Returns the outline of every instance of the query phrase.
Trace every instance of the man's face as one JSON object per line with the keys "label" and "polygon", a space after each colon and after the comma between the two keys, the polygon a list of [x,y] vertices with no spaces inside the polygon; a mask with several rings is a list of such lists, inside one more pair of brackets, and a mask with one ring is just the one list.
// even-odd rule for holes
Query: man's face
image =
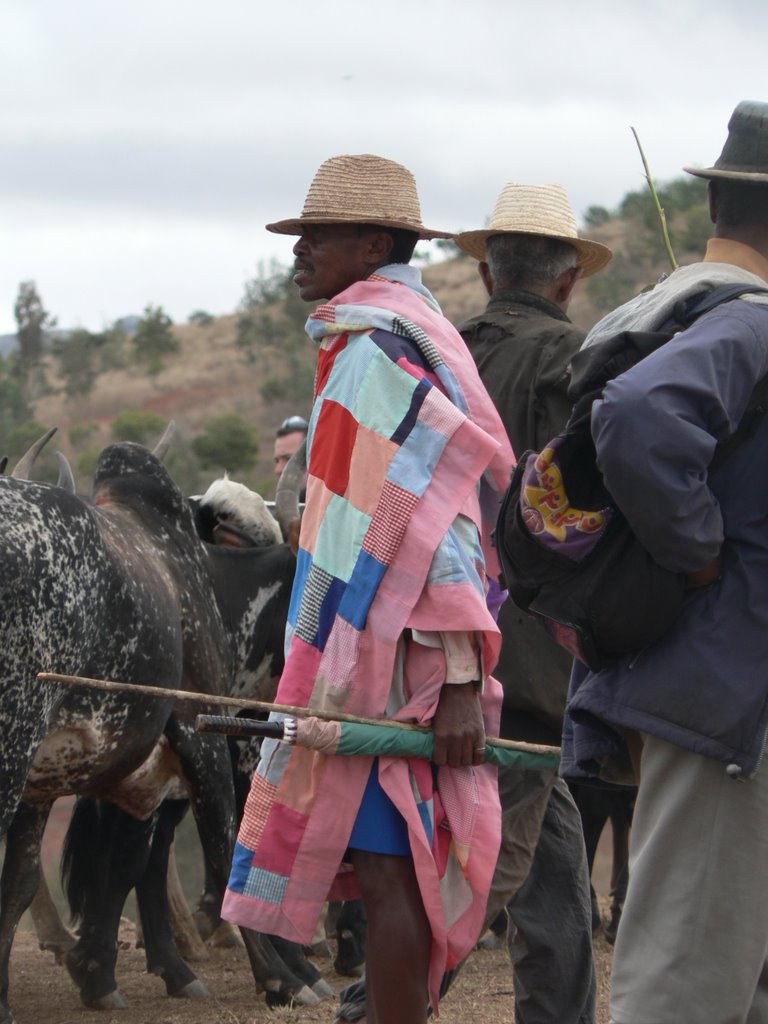
{"label": "man's face", "polygon": [[278,478],[281,475],[288,461],[298,448],[306,436],[302,431],[296,431],[284,435],[275,439],[274,448],[274,473]]}
{"label": "man's face", "polygon": [[296,259],[293,280],[299,290],[302,300],[310,302],[322,299],[331,299],[352,284],[368,277],[376,264],[376,259],[371,257],[371,232],[360,233],[356,225],[333,225],[307,225],[293,248]]}

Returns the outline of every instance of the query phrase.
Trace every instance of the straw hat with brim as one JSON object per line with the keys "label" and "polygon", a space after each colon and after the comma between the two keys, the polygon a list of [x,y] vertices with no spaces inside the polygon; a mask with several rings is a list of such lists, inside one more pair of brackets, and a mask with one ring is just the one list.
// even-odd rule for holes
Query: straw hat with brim
{"label": "straw hat with brim", "polygon": [[548,237],[569,243],[577,252],[579,266],[583,277],[595,273],[608,263],[612,256],[612,251],[602,244],[579,237],[574,216],[563,188],[556,184],[533,186],[510,183],[505,185],[498,198],[488,229],[463,232],[454,237],[455,243],[463,250],[478,260],[486,260],[486,242],[489,237],[500,234],[523,234]]}
{"label": "straw hat with brim", "polygon": [[712,168],[683,168],[687,173],[707,179],[728,179],[747,182],[768,183],[768,104],[754,101],[743,101],[737,105],[729,121],[727,138],[721,154]]}
{"label": "straw hat with brim", "polygon": [[421,221],[420,205],[413,175],[403,165],[377,156],[365,154],[361,155],[340,155],[326,160],[319,168],[310,186],[302,213],[298,218],[280,221],[266,225],[267,230],[279,234],[300,235],[306,225],[321,224],[365,224],[402,229],[416,233],[420,239],[451,238],[450,233],[425,228]]}

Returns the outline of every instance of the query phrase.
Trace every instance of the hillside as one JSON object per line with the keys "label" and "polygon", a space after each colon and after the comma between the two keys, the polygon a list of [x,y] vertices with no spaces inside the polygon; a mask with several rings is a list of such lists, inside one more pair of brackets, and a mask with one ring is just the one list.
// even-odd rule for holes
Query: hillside
{"label": "hillside", "polygon": [[[227,465],[202,470],[189,458],[190,442],[212,418],[232,412],[252,425],[259,435],[259,456],[253,469],[233,475],[271,498],[274,482],[271,471],[272,442],[276,426],[289,414],[308,415],[308,398],[314,354],[312,344],[303,336],[302,325],[309,308],[300,303],[283,268],[280,276],[254,284],[251,295],[249,343],[238,340],[238,313],[220,317],[203,324],[176,325],[171,329],[179,347],[155,376],[148,376],[137,364],[100,373],[88,396],[66,397],[54,357],[47,357],[46,368],[51,391],[32,404],[36,421],[43,426],[57,424],[60,431],[55,443],[77,468],[78,485],[87,492],[91,465],[98,449],[113,440],[112,422],[120,410],[141,410],[176,422],[177,435],[168,462],[183,489],[190,491],[203,487]],[[594,207],[602,220],[584,233],[614,249],[615,256],[607,270],[578,286],[569,311],[572,320],[586,330],[605,312],[658,279],[669,268],[652,219],[646,208],[622,217]],[[461,254],[424,267],[424,279],[454,324],[482,310],[486,300],[474,260]],[[689,262],[702,244],[700,237],[691,234],[689,220],[677,217],[675,222],[685,245],[678,244],[680,262]],[[294,380],[301,382],[298,393],[305,397],[291,400]],[[40,470],[50,475],[51,461]]]}

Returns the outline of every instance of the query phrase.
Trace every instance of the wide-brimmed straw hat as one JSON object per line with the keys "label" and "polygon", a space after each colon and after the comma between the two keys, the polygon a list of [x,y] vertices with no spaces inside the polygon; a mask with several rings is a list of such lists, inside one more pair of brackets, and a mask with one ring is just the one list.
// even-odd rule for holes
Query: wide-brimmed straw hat
{"label": "wide-brimmed straw hat", "polygon": [[728,135],[720,156],[711,168],[683,168],[687,173],[707,179],[721,178],[749,182],[768,183],[768,104],[754,101],[741,101],[734,110],[728,123]]}
{"label": "wide-brimmed straw hat", "polygon": [[326,160],[319,168],[310,186],[301,215],[295,218],[265,225],[268,230],[276,233],[294,235],[301,234],[304,226],[314,224],[365,224],[402,229],[416,233],[420,239],[450,238],[450,233],[425,228],[421,221],[420,204],[413,175],[401,164],[373,155],[339,155]]}
{"label": "wide-brimmed straw hat", "polygon": [[556,184],[533,186],[509,183],[500,192],[488,229],[462,232],[453,239],[460,248],[478,260],[486,260],[486,239],[497,234],[524,234],[542,236],[567,242],[576,249],[581,276],[589,276],[602,268],[612,258],[612,251],[605,245],[579,237],[576,222],[564,189]]}

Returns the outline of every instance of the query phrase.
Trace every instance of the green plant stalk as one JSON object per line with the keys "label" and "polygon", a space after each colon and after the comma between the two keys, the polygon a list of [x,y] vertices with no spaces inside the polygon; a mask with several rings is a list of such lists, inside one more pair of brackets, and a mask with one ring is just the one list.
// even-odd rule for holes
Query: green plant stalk
{"label": "green plant stalk", "polygon": [[645,155],[637,133],[634,127],[631,127],[642,161],[646,178],[654,204],[658,214],[662,233],[662,238],[668,258],[674,271],[679,267],[674,254],[669,236],[665,213],[660,203]]}

